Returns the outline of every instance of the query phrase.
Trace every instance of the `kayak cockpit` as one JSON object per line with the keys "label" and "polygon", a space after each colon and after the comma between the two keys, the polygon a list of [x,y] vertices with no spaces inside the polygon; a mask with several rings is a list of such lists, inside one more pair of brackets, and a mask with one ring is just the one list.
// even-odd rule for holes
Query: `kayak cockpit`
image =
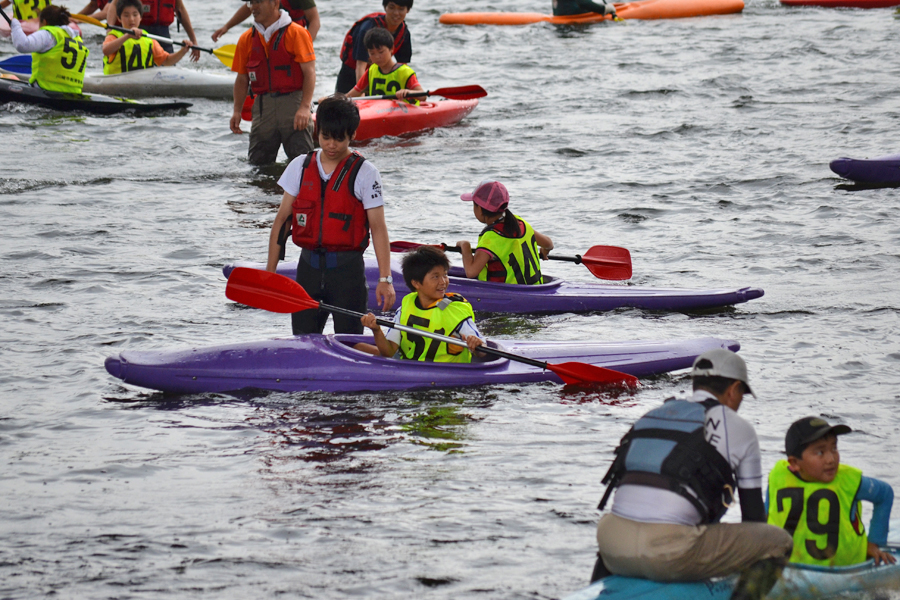
{"label": "kayak cockpit", "polygon": [[[467,364],[445,363],[439,363],[405,360],[376,356],[354,348],[357,343],[363,343],[374,344],[374,338],[370,335],[335,334],[330,336],[324,336],[326,341],[336,353],[361,361],[377,363],[382,362],[386,364],[396,366],[399,362],[405,367],[415,368],[419,366],[431,368],[436,366],[457,369],[492,369],[509,362],[506,358],[490,355],[486,355],[482,358],[475,357],[472,363]],[[492,348],[503,350],[504,348],[493,340],[488,340],[487,345]]]}
{"label": "kayak cockpit", "polygon": [[551,291],[560,286],[562,282],[559,278],[546,275],[543,276],[545,283],[532,285],[510,284],[504,283],[490,282],[467,278],[464,269],[461,267],[452,266],[448,273],[451,280],[449,284],[452,292],[454,284],[454,279],[460,279],[467,280],[463,283],[467,289],[480,289],[520,291],[526,290],[534,292]]}

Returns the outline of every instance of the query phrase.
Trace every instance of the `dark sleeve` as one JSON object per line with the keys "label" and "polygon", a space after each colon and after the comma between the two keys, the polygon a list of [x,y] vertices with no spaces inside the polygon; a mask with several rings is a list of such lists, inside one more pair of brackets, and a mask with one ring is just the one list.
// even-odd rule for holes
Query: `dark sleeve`
{"label": "dark sleeve", "polygon": [[763,501],[761,488],[742,489],[739,489],[739,495],[742,514],[742,522],[761,522],[765,523],[767,520],[765,507]]}
{"label": "dark sleeve", "polygon": [[412,58],[412,52],[411,37],[408,25],[404,32],[404,39],[402,44],[394,56],[397,62],[407,64],[411,62]]}
{"label": "dark sleeve", "polygon": [[365,46],[364,40],[365,34],[375,26],[375,23],[373,19],[366,19],[361,23],[353,34],[353,42],[352,57],[356,60],[368,63],[369,59],[368,52]]}
{"label": "dark sleeve", "polygon": [[297,9],[307,10],[316,7],[315,0],[287,0],[292,9],[296,10]]}

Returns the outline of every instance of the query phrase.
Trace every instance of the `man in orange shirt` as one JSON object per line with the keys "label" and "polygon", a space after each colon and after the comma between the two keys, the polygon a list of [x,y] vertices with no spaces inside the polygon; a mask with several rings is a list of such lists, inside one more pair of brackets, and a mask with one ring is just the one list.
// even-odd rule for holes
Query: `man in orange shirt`
{"label": "man in orange shirt", "polygon": [[248,156],[251,164],[267,164],[275,162],[279,146],[283,145],[289,160],[309,152],[314,148],[311,132],[311,107],[315,85],[315,56],[311,39],[306,29],[292,22],[288,13],[280,8],[279,0],[251,0],[251,13],[254,19],[253,27],[241,35],[236,48],[232,71],[237,73],[234,88],[234,110],[229,124],[233,133],[240,135],[241,111],[249,90],[256,96],[252,111],[252,123]]}

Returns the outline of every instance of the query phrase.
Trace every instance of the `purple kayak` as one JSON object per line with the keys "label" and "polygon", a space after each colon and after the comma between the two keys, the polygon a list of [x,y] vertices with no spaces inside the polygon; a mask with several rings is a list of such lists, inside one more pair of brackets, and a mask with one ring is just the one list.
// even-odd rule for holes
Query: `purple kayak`
{"label": "purple kayak", "polygon": [[[733,289],[700,289],[656,288],[586,282],[569,282],[559,278],[545,276],[546,283],[538,285],[521,285],[487,282],[466,278],[461,267],[450,267],[450,291],[461,294],[470,302],[476,311],[506,313],[551,313],[607,311],[625,307],[651,310],[684,311],[724,307],[762,297],[764,293],[763,289],[748,287]],[[366,274],[370,290],[369,307],[376,306],[374,293],[379,275],[375,258],[366,256]],[[397,295],[397,304],[410,291],[405,284],[396,260],[392,265],[393,284]],[[277,268],[278,273],[294,279],[296,274],[296,262],[283,261]],[[227,278],[234,267],[265,268],[264,263],[236,262],[223,267],[223,272]]]}
{"label": "purple kayak", "polygon": [[[313,334],[209,347],[151,351],[126,350],[106,359],[105,366],[109,373],[127,383],[160,391],[179,394],[236,391],[244,389],[345,392],[416,389],[550,381],[562,382],[553,372],[503,358],[465,364],[433,363],[378,357],[353,349],[353,344],[363,341],[373,343],[372,336]],[[519,355],[551,363],[576,361],[613,369],[639,377],[643,377],[690,367],[697,355],[714,348],[740,349],[738,342],[714,338],[670,341],[594,342],[545,342],[504,340],[488,344]]]}
{"label": "purple kayak", "polygon": [[842,177],[859,183],[882,184],[900,184],[900,154],[896,154],[869,159],[838,158],[830,163],[831,170]]}

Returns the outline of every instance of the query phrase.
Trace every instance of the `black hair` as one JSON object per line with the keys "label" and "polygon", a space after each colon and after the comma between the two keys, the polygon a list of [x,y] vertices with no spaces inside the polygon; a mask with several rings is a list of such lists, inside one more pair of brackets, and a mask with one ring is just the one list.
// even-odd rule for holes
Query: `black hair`
{"label": "black hair", "polygon": [[364,44],[367,50],[385,47],[389,49],[393,49],[394,39],[393,35],[386,29],[381,27],[375,27],[367,32],[364,37]]}
{"label": "black hair", "polygon": [[433,246],[421,246],[406,253],[402,261],[402,272],[406,285],[413,292],[415,289],[411,281],[417,281],[421,283],[432,269],[438,266],[442,266],[449,271],[450,264],[444,252],[440,249]]}
{"label": "black hair", "polygon": [[51,4],[45,7],[39,14],[39,19],[47,23],[47,25],[61,27],[69,24],[70,20],[70,13],[68,9],[62,6],[54,5]]}
{"label": "black hair", "polygon": [[320,133],[337,140],[352,138],[358,128],[360,121],[359,111],[355,103],[343,94],[335,94],[326,98],[320,103],[316,112],[316,121],[315,130],[317,139]]}
{"label": "black hair", "polygon": [[[693,376],[693,390],[703,389],[712,393],[718,396],[724,394],[727,389],[736,381],[741,381],[736,379],[718,376]],[[744,387],[746,393],[747,386],[741,382]]]}
{"label": "black hair", "polygon": [[500,211],[494,212],[489,211],[479,206],[486,218],[491,219],[497,217],[501,214],[505,213],[502,220],[503,224],[502,228],[502,232],[505,237],[513,238],[518,237],[520,233],[520,229],[518,221],[511,211],[505,208]]}
{"label": "black hair", "polygon": [[116,5],[116,15],[120,18],[125,8],[130,6],[136,8],[139,14],[143,15],[143,5],[141,0],[117,0]]}
{"label": "black hair", "polygon": [[397,5],[411,9],[413,5],[413,0],[382,0],[382,5],[386,8],[389,3],[392,2]]}

